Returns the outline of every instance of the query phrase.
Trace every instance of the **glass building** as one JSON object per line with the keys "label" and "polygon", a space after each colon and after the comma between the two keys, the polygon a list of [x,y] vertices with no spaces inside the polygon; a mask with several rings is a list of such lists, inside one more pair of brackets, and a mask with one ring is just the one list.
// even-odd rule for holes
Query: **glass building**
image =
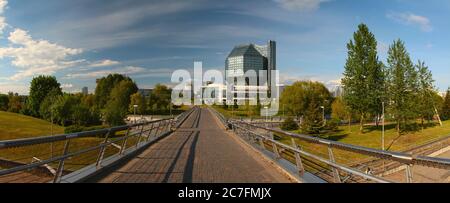
{"label": "glass building", "polygon": [[264,69],[268,73],[263,77],[265,81],[257,81],[257,85],[263,85],[266,81],[270,81],[271,77],[270,70],[276,70],[276,41],[269,41],[267,45],[263,46],[252,44],[241,45],[237,46],[233,49],[229,55],[226,60],[226,68],[225,72],[227,81],[228,80],[233,77],[235,82],[240,78],[245,76],[245,73],[250,70],[254,70],[259,76],[259,71]]}

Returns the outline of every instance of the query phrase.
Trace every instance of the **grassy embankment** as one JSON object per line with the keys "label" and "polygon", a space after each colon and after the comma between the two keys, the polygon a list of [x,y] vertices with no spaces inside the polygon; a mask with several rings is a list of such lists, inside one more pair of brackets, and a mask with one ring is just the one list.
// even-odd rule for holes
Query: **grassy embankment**
{"label": "grassy embankment", "polygon": [[[51,135],[51,125],[49,122],[35,118],[13,113],[5,112],[0,111],[0,140],[9,140],[35,137]],[[23,163],[30,163],[33,157],[44,159],[51,157],[52,148],[50,143],[31,146],[7,149],[0,149],[0,159],[8,160]],[[66,170],[74,170],[94,162],[97,158],[99,149],[72,158],[66,161]],[[69,152],[73,152],[82,149],[95,146],[101,143],[105,139],[94,137],[90,137],[88,138],[78,138],[71,141],[69,149]],[[53,144],[53,155],[56,156],[61,154],[63,150],[64,142],[57,142]],[[55,135],[64,133],[64,128],[57,125],[53,125],[53,134]],[[117,153],[118,149],[110,147],[107,150],[107,154]],[[129,139],[127,146],[130,146],[135,143],[135,139]],[[54,163],[51,165],[55,165],[58,163]],[[116,144],[122,144],[120,142]]]}

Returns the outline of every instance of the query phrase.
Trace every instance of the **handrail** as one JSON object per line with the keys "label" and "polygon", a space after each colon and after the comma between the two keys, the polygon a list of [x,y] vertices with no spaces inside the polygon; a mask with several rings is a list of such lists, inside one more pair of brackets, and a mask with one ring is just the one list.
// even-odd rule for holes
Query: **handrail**
{"label": "handrail", "polygon": [[[172,132],[172,127],[176,127],[174,122],[183,123],[188,116],[192,113],[193,109],[191,109],[174,118],[170,118],[138,123],[98,130],[76,133],[42,137],[0,141],[0,149],[16,148],[34,145],[65,141],[65,147],[63,154],[44,160],[11,168],[0,170],[0,176],[28,170],[40,167],[44,165],[59,161],[59,164],[57,172],[54,176],[54,182],[56,183],[61,182],[62,172],[64,169],[64,161],[69,158],[100,149],[96,163],[94,164],[99,171],[102,167],[102,161],[107,147],[122,141],[122,145],[116,147],[120,148],[119,152],[111,157],[117,157],[119,161],[125,150],[137,151],[144,146]],[[72,139],[94,136],[98,136],[99,135],[104,135],[104,141],[96,146],[83,148],[73,152],[68,151],[69,146]],[[110,139],[111,135],[116,132],[126,130],[126,135],[115,139]],[[128,139],[137,136],[139,138],[134,146],[128,147],[126,144]],[[145,126],[150,127],[145,130]],[[150,136],[152,136],[152,140],[150,140]]]}
{"label": "handrail", "polygon": [[[331,160],[327,160],[323,158],[294,147],[285,144],[274,140],[265,136],[249,130],[249,129],[238,125],[237,122],[231,123],[234,129],[238,128],[244,130],[263,141],[269,142],[269,145],[275,146],[273,150],[277,151],[272,153],[278,154],[279,152],[278,147],[280,147],[284,149],[285,150],[289,150],[296,154],[311,158],[328,165],[333,168],[338,169],[351,174],[356,175],[365,179],[373,181],[379,183],[390,183],[391,181],[369,174],[364,173],[348,167],[340,165],[336,163]],[[299,157],[295,159],[300,159],[300,156],[296,156]],[[299,171],[301,170],[300,168]]]}
{"label": "handrail", "polygon": [[25,146],[43,144],[52,142],[63,141],[70,139],[88,137],[102,135],[106,135],[108,132],[113,133],[126,130],[135,127],[152,124],[158,122],[171,120],[174,118],[167,118],[169,119],[164,119],[140,123],[114,127],[110,128],[103,129],[76,133],[56,135],[50,136],[46,136],[31,138],[18,139],[10,140],[0,141],[0,149],[8,148],[21,147]]}
{"label": "handrail", "polygon": [[285,135],[296,138],[313,143],[324,145],[343,150],[362,154],[370,156],[399,162],[410,165],[413,164],[443,169],[450,170],[450,159],[445,159],[435,158],[423,156],[414,156],[409,154],[397,152],[386,151],[348,144],[337,142],[315,137],[287,132],[280,130],[255,125],[244,122],[238,121],[232,121],[239,123],[247,125],[251,127],[266,130],[271,132]]}

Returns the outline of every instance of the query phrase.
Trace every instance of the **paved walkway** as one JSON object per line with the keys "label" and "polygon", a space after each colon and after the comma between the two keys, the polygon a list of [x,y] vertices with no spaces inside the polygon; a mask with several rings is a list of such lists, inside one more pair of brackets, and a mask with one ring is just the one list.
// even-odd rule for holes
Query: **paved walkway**
{"label": "paved walkway", "polygon": [[110,183],[216,183],[284,183],[292,182],[284,175],[268,162],[266,161],[251,149],[245,146],[234,137],[226,132],[217,119],[208,109],[199,109],[192,113],[185,123],[176,132],[153,145],[136,157],[116,170],[99,180],[99,182]]}

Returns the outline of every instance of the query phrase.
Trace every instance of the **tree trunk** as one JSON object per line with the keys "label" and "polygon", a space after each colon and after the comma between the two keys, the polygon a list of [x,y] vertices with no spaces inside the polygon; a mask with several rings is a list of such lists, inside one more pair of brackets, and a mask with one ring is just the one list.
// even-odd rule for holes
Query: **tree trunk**
{"label": "tree trunk", "polygon": [[364,114],[361,114],[360,123],[360,132],[363,133],[363,129],[364,125],[363,127],[364,123]]}
{"label": "tree trunk", "polygon": [[424,118],[422,115],[421,120],[421,130],[423,133],[424,129]]}
{"label": "tree trunk", "polygon": [[349,132],[353,131],[351,129],[351,116],[349,116],[348,122]]}
{"label": "tree trunk", "polygon": [[400,136],[400,120],[397,120],[397,127],[396,125],[397,131],[397,135]]}
{"label": "tree trunk", "polygon": [[377,114],[376,121],[376,125],[377,129],[379,126],[379,122],[380,118],[379,120],[380,116],[381,115]]}

